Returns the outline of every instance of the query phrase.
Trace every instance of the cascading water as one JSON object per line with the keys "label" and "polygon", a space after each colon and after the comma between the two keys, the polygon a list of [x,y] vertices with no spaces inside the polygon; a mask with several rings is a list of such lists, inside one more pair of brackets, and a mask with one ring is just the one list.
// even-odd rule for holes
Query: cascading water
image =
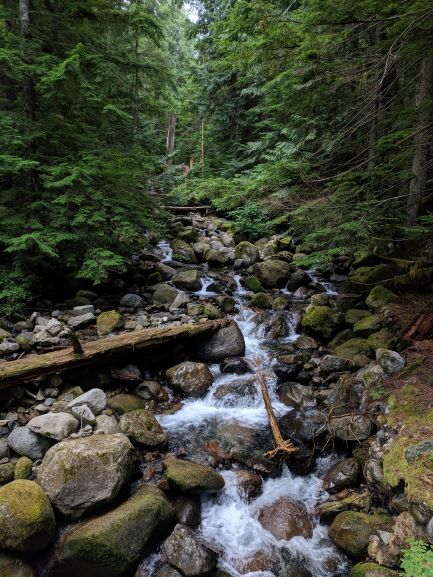
{"label": "cascading water", "polygon": [[[204,540],[220,552],[220,566],[234,577],[254,572],[247,562],[258,555],[265,558],[269,556],[274,562],[271,573],[268,568],[255,573],[277,575],[328,577],[347,574],[346,562],[329,540],[326,527],[320,524],[314,513],[316,506],[328,496],[319,477],[330,464],[330,457],[319,460],[315,474],[302,477],[294,475],[285,466],[277,478],[269,478],[264,481],[261,495],[250,501],[240,494],[236,482],[236,471],[240,465],[233,464],[230,470],[221,470],[225,480],[225,487],[219,495],[202,498],[202,520],[199,531]],[[252,370],[252,374],[242,376],[222,373],[218,365],[210,366],[215,380],[205,397],[197,399],[186,399],[181,409],[174,414],[159,416],[159,422],[169,433],[173,448],[180,447],[188,453],[198,451],[207,440],[212,440],[221,426],[233,424],[243,427],[252,427],[269,435],[267,416],[258,381],[254,373],[258,362],[264,372],[275,413],[280,416],[292,409],[278,400],[276,376],[272,370],[275,344],[264,337],[264,317],[248,307],[246,297],[247,291],[242,287],[239,275],[233,275],[237,288],[233,296],[235,300],[238,312],[233,315],[245,338],[246,352],[245,358]],[[258,513],[262,507],[273,503],[282,496],[291,497],[305,506],[314,520],[314,530],[311,538],[295,537],[289,541],[277,540],[258,522]],[[242,395],[218,395],[223,388],[243,380],[248,381],[248,377],[253,381],[250,387],[242,390]],[[290,342],[297,336],[292,312],[284,311],[291,334],[278,343]],[[198,297],[210,296],[206,290],[210,277],[205,276],[203,288],[194,295]],[[293,572],[294,564],[310,573]],[[267,321],[277,312],[271,311],[265,313]],[[334,288],[330,287],[326,289],[330,295]]]}
{"label": "cascading water", "polygon": [[157,250],[162,256],[161,262],[170,262],[172,259],[173,251],[170,245],[167,241],[162,240],[157,244],[156,248]]}

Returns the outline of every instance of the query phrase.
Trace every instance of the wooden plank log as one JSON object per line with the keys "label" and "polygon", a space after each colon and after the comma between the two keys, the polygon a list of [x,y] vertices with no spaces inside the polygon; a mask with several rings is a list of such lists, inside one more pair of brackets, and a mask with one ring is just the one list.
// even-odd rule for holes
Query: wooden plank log
{"label": "wooden plank log", "polygon": [[166,343],[184,339],[188,339],[213,332],[230,324],[230,318],[193,324],[187,324],[171,327],[150,328],[130,333],[124,333],[114,336],[82,344],[83,354],[75,354],[71,348],[39,355],[30,355],[18,360],[0,363],[0,389],[6,388],[18,382],[38,377],[42,375],[47,375],[81,367],[120,355],[162,345]]}

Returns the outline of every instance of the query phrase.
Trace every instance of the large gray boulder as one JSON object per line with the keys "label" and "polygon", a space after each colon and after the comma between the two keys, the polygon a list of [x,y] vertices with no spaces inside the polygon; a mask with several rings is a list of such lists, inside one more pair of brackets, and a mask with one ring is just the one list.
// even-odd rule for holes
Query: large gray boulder
{"label": "large gray boulder", "polygon": [[189,528],[182,525],[177,525],[168,539],[164,542],[164,559],[187,577],[198,577],[206,574],[216,568],[218,556],[215,552],[200,542]]}
{"label": "large gray boulder", "polygon": [[56,525],[54,513],[51,504],[41,487],[35,481],[21,480],[15,480],[0,488],[0,549],[26,553],[39,551],[47,547],[53,540],[55,536]]}
{"label": "large gray boulder", "polygon": [[66,516],[77,518],[90,509],[114,499],[130,476],[133,464],[133,446],[124,434],[109,434],[88,437],[61,442],[50,449],[44,458],[38,472],[38,481],[49,497],[53,505]]}
{"label": "large gray boulder", "polygon": [[35,417],[28,422],[28,428],[33,432],[57,441],[61,441],[75,432],[78,431],[80,424],[76,418],[67,413],[59,412],[61,413],[49,413]]}
{"label": "large gray boulder", "polygon": [[172,279],[173,284],[179,289],[191,291],[197,291],[201,289],[202,285],[200,271],[193,269],[178,272]]}
{"label": "large gray boulder", "polygon": [[115,577],[125,574],[139,559],[143,549],[156,535],[167,529],[174,516],[173,508],[159,489],[150,485],[145,485],[114,510],[89,521],[70,531],[63,540],[56,555],[54,565],[54,573],[63,577]]}
{"label": "large gray boulder", "polygon": [[199,397],[206,393],[213,382],[213,376],[206,363],[187,362],[183,362],[167,370],[166,374],[169,384],[174,388],[181,390],[185,395],[193,397]]}
{"label": "large gray boulder", "polygon": [[159,304],[166,305],[170,306],[181,293],[181,291],[174,287],[164,283],[160,283],[154,286],[154,290],[155,288],[152,298],[153,302]]}
{"label": "large gray boulder", "polygon": [[26,426],[15,428],[10,434],[8,438],[8,446],[19,455],[28,457],[32,460],[37,460],[42,459],[45,454],[52,445],[52,441],[47,438],[33,432]]}
{"label": "large gray boulder", "polygon": [[195,343],[191,355],[197,360],[209,363],[218,363],[228,357],[241,357],[245,355],[245,341],[242,333],[237,325],[233,320],[229,326],[221,328],[215,333],[209,337],[202,338],[199,342]]}
{"label": "large gray boulder", "polygon": [[279,260],[268,260],[254,265],[252,271],[254,276],[258,278],[258,279],[265,288],[274,288],[283,286],[288,280],[290,276],[292,268],[291,265],[286,262]]}
{"label": "large gray boulder", "polygon": [[260,260],[260,256],[258,248],[253,244],[246,241],[241,241],[235,248],[235,257],[240,260],[249,265],[253,264]]}
{"label": "large gray boulder", "polygon": [[122,415],[119,425],[123,433],[125,434],[136,444],[146,448],[155,450],[160,449],[166,446],[168,442],[168,436],[154,416],[150,411],[143,409],[132,411]]}

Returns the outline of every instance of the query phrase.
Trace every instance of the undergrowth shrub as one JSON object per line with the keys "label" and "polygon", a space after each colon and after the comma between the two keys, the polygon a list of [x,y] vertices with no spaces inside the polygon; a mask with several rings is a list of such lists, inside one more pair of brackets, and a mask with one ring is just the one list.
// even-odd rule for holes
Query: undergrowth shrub
{"label": "undergrowth shrub", "polygon": [[433,577],[433,550],[432,545],[420,540],[410,540],[410,547],[404,550],[401,565],[404,577]]}

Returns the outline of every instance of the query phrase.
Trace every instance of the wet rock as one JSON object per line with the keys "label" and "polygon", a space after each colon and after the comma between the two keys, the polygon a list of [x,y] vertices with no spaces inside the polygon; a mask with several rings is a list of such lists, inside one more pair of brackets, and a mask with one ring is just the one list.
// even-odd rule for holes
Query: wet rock
{"label": "wet rock", "polygon": [[7,577],[37,577],[37,573],[32,567],[22,560],[11,556],[5,553],[1,552],[0,555],[0,575]]}
{"label": "wet rock", "polygon": [[193,291],[199,291],[202,287],[201,276],[199,271],[194,269],[177,272],[178,273],[171,279],[176,288],[184,290]]}
{"label": "wet rock", "polygon": [[168,528],[174,516],[172,507],[160,490],[150,485],[145,485],[114,510],[90,520],[68,532],[62,542],[55,558],[54,573],[63,577],[117,577],[124,574],[138,561],[143,549],[155,536]]}
{"label": "wet rock", "polygon": [[288,413],[279,419],[279,425],[284,438],[289,438],[304,444],[308,444],[312,443],[318,438],[326,433],[326,416],[319,410],[311,408],[305,409],[296,409]]}
{"label": "wet rock", "polygon": [[169,383],[172,387],[180,390],[188,396],[195,397],[199,397],[205,394],[213,382],[213,377],[208,367],[205,363],[200,363],[187,361],[179,364],[171,368],[166,371],[167,379]]}
{"label": "wet rock", "polygon": [[82,394],[75,398],[67,404],[66,409],[72,411],[73,408],[81,406],[87,406],[91,410],[94,415],[99,415],[105,408],[107,404],[107,400],[106,395],[104,391],[100,389],[94,388]]}
{"label": "wet rock", "polygon": [[274,288],[283,286],[289,278],[292,269],[290,264],[280,260],[269,260],[264,262],[254,264],[253,269],[253,274],[265,288]]}
{"label": "wet rock", "polygon": [[337,329],[340,323],[340,318],[338,313],[332,308],[325,306],[318,306],[310,305],[306,310],[302,319],[302,326],[306,329],[311,331],[318,336],[325,339],[330,339]]}
{"label": "wet rock", "polygon": [[372,428],[371,422],[368,416],[359,413],[348,415],[331,417],[328,425],[330,434],[343,441],[361,441],[366,439],[370,436]]}
{"label": "wet rock", "polygon": [[269,323],[265,328],[265,337],[272,340],[276,340],[284,338],[288,336],[290,331],[289,326],[286,315],[282,312],[275,314]]}
{"label": "wet rock", "polygon": [[301,536],[308,539],[312,537],[313,531],[313,523],[304,505],[296,501],[289,497],[280,497],[277,501],[263,508],[259,512],[258,519],[261,525],[268,531],[278,540],[284,540],[288,541],[294,537]]}
{"label": "wet rock", "polygon": [[178,569],[187,577],[198,577],[206,574],[213,570],[217,564],[217,554],[199,541],[194,535],[191,530],[182,525],[177,525],[168,539],[165,541],[163,549],[163,558],[177,569]]}
{"label": "wet rock", "polygon": [[381,285],[376,285],[370,292],[366,300],[367,306],[372,309],[375,310],[382,306],[386,304],[394,303],[399,301],[399,297],[394,293]]}
{"label": "wet rock", "polygon": [[116,413],[120,415],[141,409],[144,409],[145,405],[144,401],[139,397],[135,395],[126,393],[122,393],[112,397],[109,401],[109,405],[112,410]]}
{"label": "wet rock", "polygon": [[260,256],[258,248],[253,244],[246,241],[241,241],[235,248],[235,257],[240,260],[247,264],[248,266],[254,264],[260,260]]}
{"label": "wet rock", "polygon": [[10,462],[6,463],[1,463],[0,466],[0,485],[4,485],[10,482],[14,479],[14,464]]}
{"label": "wet rock", "polygon": [[312,387],[299,384],[295,382],[294,383],[288,382],[281,385],[278,390],[278,396],[281,402],[292,407],[303,407],[311,405],[315,403],[313,390]]}
{"label": "wet rock", "polygon": [[[217,400],[225,399],[227,404],[235,406],[240,400],[248,396],[252,396],[255,394],[256,390],[255,384],[256,380],[254,377],[244,377],[224,385],[219,386],[214,393],[213,397]],[[230,399],[226,398],[230,397]]]}
{"label": "wet rock", "polygon": [[256,276],[250,276],[245,279],[244,285],[246,288],[254,293],[264,293],[265,291],[264,287]]}
{"label": "wet rock", "polygon": [[[279,562],[280,560],[278,552],[276,548],[268,547],[264,550],[259,551],[245,559],[241,559],[235,562],[235,567],[240,574],[245,575],[243,574],[262,572],[269,572],[273,574],[278,574]],[[306,576],[299,575],[299,577],[304,577]]]}
{"label": "wet rock", "polygon": [[121,433],[112,435],[100,435],[66,441],[60,443],[51,448],[45,456],[39,469],[37,476],[38,481],[49,497],[54,506],[65,515],[73,518],[77,518],[90,509],[114,499],[131,474],[133,461],[133,447],[127,437]]}
{"label": "wet rock", "polygon": [[51,446],[52,445],[52,441],[31,431],[27,426],[15,428],[10,434],[8,438],[8,446],[19,455],[28,457],[33,460],[37,460],[42,459],[44,455]]}
{"label": "wet rock", "polygon": [[372,562],[362,562],[357,564],[352,567],[351,577],[398,577],[399,573],[398,572],[386,567],[384,567]]}
{"label": "wet rock", "polygon": [[231,297],[227,295],[221,295],[216,298],[216,301],[218,306],[221,310],[222,312],[227,313],[232,312],[235,308],[235,300]]}
{"label": "wet rock", "polygon": [[325,355],[320,362],[320,370],[322,375],[326,376],[332,373],[338,372],[349,371],[354,370],[354,365],[351,360],[333,355]]}
{"label": "wet rock", "polygon": [[25,480],[15,480],[0,488],[0,548],[16,552],[32,552],[39,551],[45,548],[54,540],[56,527],[54,512],[48,499],[41,487],[36,482]]}
{"label": "wet rock", "polygon": [[30,479],[32,475],[33,465],[33,461],[27,457],[21,457],[17,462],[14,469],[14,479],[17,480],[26,479]]}
{"label": "wet rock", "polygon": [[28,428],[35,433],[57,441],[61,441],[75,432],[78,431],[80,425],[78,420],[68,413],[58,412],[60,413],[46,413],[48,414],[38,416],[29,421]]}
{"label": "wet rock", "polygon": [[303,445],[298,444],[298,450],[294,453],[291,456],[288,466],[291,472],[295,474],[300,476],[304,476],[308,475],[314,471],[315,467],[315,455],[314,448]]}
{"label": "wet rock", "polygon": [[307,286],[311,281],[311,279],[307,273],[301,269],[297,269],[296,271],[291,274],[288,280],[286,285],[286,289],[291,292],[295,292],[298,289],[303,286]]}
{"label": "wet rock", "polygon": [[191,461],[186,461],[170,456],[165,459],[166,477],[169,483],[170,487],[183,493],[191,493],[195,494],[208,493],[214,493],[220,491],[224,486],[224,480],[222,476],[211,468]]}
{"label": "wet rock", "polygon": [[79,316],[72,316],[68,321],[68,325],[73,328],[78,328],[83,327],[93,322],[96,318],[94,314],[89,312],[89,313],[84,314]]}
{"label": "wet rock", "polygon": [[386,373],[391,374],[400,370],[405,367],[405,361],[402,356],[397,353],[397,352],[381,348],[376,350],[376,358],[381,367],[383,368]]}
{"label": "wet rock", "polygon": [[166,446],[168,442],[168,434],[162,428],[159,423],[149,410],[141,409],[123,414],[120,420],[119,425],[122,431],[133,443],[152,450],[160,449]]}
{"label": "wet rock", "polygon": [[236,471],[236,485],[241,496],[245,498],[248,502],[258,497],[262,492],[263,482],[262,478],[258,474],[251,471]]}
{"label": "wet rock", "polygon": [[220,369],[222,373],[234,373],[240,375],[246,374],[251,372],[251,369],[247,361],[243,358],[228,358],[223,360],[220,364]]}
{"label": "wet rock", "polygon": [[113,331],[122,328],[124,323],[123,316],[115,310],[104,312],[97,317],[96,323],[98,335],[103,336],[107,335]]}
{"label": "wet rock", "polygon": [[365,366],[373,355],[372,349],[369,343],[366,339],[355,338],[347,341],[337,347],[333,353],[338,356],[351,360],[357,368]]}
{"label": "wet rock", "polygon": [[176,519],[178,523],[195,529],[200,525],[201,519],[201,502],[199,497],[195,495],[180,495],[175,499],[174,504],[176,515]]}
{"label": "wet rock", "polygon": [[259,292],[259,293],[254,294],[250,302],[250,306],[254,308],[267,309],[268,309],[272,308],[273,300],[272,296],[267,294],[263,292]]}
{"label": "wet rock", "polygon": [[378,534],[378,531],[388,531],[392,529],[393,521],[392,517],[378,514],[370,515],[360,512],[346,511],[337,515],[330,527],[329,531],[329,535],[334,544],[351,557],[355,559],[365,556],[371,536]]}
{"label": "wet rock", "polygon": [[191,353],[197,360],[207,363],[218,363],[228,357],[241,357],[245,355],[245,341],[242,333],[237,325],[233,320],[229,326],[219,329],[216,333],[209,337],[204,337],[198,342],[194,343]]}
{"label": "wet rock", "polygon": [[[182,574],[178,572],[175,568],[167,564],[163,564],[159,569],[157,573],[156,572],[156,577],[182,577]],[[150,576],[145,574],[143,575],[140,572],[139,576],[137,573],[134,577],[148,577]]]}
{"label": "wet rock", "polygon": [[361,474],[361,467],[355,458],[347,458],[331,467],[323,477],[323,485],[326,491],[330,493],[335,493],[347,488],[356,487],[359,481]]}
{"label": "wet rock", "polygon": [[143,300],[139,295],[132,293],[123,296],[120,300],[120,306],[123,307],[133,309],[138,309],[143,307]]}

